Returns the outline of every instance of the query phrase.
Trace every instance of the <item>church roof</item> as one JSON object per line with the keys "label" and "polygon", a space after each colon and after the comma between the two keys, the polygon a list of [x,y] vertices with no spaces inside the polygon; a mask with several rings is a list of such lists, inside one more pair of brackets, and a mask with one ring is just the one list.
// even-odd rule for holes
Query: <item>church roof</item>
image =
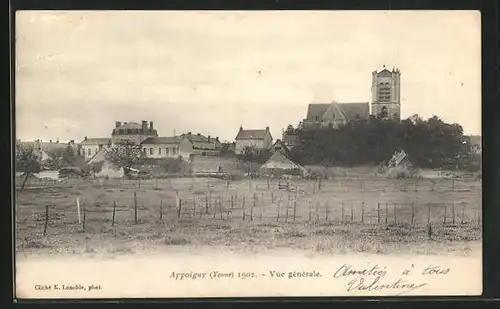
{"label": "church roof", "polygon": [[359,117],[361,119],[368,119],[369,115],[369,102],[355,103],[339,103],[333,102],[331,103],[309,104],[307,114],[307,119],[313,120],[317,117],[322,120],[329,108],[335,105],[335,109],[339,108],[343,113],[347,120],[353,120]]}

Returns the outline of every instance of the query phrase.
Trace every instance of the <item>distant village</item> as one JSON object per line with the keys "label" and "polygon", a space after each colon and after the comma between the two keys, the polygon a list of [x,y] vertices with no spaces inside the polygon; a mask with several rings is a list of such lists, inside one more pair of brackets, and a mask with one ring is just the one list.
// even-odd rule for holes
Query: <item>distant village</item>
{"label": "distant village", "polygon": [[[18,141],[22,147],[29,146],[37,151],[42,162],[50,158],[49,153],[55,149],[63,148],[72,150],[76,156],[81,157],[86,163],[105,162],[107,152],[125,140],[141,147],[144,157],[154,159],[177,158],[187,161],[194,161],[198,157],[212,157],[227,154],[241,155],[247,147],[269,150],[277,163],[285,164],[284,160],[289,160],[289,164],[295,164],[285,156],[299,142],[295,131],[282,129],[282,137],[274,140],[269,127],[259,128],[247,128],[243,126],[236,128],[234,141],[222,143],[219,138],[201,133],[187,132],[174,136],[160,136],[152,121],[143,120],[139,122],[128,122],[116,121],[113,128],[110,128],[110,135],[106,137],[84,137],[79,143],[73,140],[68,143],[61,143],[57,141],[43,142],[39,140],[30,142],[24,141]],[[373,71],[371,88],[372,96],[372,102],[352,102],[346,103],[334,102],[309,104],[306,109],[306,117],[298,122],[298,127],[303,130],[325,127],[339,128],[351,121],[368,119],[372,114],[387,119],[400,120],[401,103],[400,96],[400,80],[401,72],[395,68],[390,70],[384,66],[381,70]],[[470,141],[476,152],[481,152],[481,136],[471,136]]]}

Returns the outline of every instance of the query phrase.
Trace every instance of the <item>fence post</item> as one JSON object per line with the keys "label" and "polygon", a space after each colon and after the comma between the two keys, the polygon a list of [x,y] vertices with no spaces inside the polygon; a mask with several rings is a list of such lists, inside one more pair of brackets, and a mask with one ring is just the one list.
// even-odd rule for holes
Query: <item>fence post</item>
{"label": "fence post", "polygon": [[162,210],[162,200],[161,198],[160,205],[160,222],[162,219],[162,215],[163,217]]}
{"label": "fence post", "polygon": [[394,223],[397,224],[397,210],[396,203],[393,203],[394,220]]}
{"label": "fence post", "polygon": [[134,221],[136,225],[138,223],[137,216],[137,196],[135,191],[134,194]]}
{"label": "fence post", "polygon": [[308,222],[312,221],[311,220],[312,210],[312,201],[309,201],[309,211]]}
{"label": "fence post", "polygon": [[196,215],[196,201],[194,195],[193,196],[193,217],[197,216]]}
{"label": "fence post", "polygon": [[467,204],[463,203],[461,215],[461,224],[464,224],[464,219],[465,205]]}
{"label": "fence post", "polygon": [[235,196],[231,195],[231,209],[235,208],[234,207],[234,197]]}
{"label": "fence post", "polygon": [[280,208],[281,198],[280,198],[277,203],[277,217],[276,221],[278,222],[279,220],[280,212]]}
{"label": "fence post", "polygon": [[447,206],[445,203],[444,208],[444,217],[443,224],[446,224],[446,220],[447,210]]}
{"label": "fence post", "polygon": [[271,198],[273,204],[275,202],[274,193],[275,192],[271,192]]}
{"label": "fence post", "polygon": [[386,201],[385,208],[385,222],[387,225],[388,221],[388,204]]}
{"label": "fence post", "polygon": [[453,178],[452,181],[452,190],[454,193],[455,189],[455,178]]}
{"label": "fence post", "polygon": [[208,214],[208,196],[205,196],[205,214]]}
{"label": "fence post", "polygon": [[364,201],[362,201],[362,211],[361,218],[361,222],[364,223]]}
{"label": "fence post", "polygon": [[261,198],[260,205],[263,205],[264,203],[264,192],[261,193]]}
{"label": "fence post", "polygon": [[325,204],[326,209],[325,222],[328,222],[329,216],[329,207],[328,200]]}
{"label": "fence post", "polygon": [[452,220],[452,224],[455,225],[455,203],[452,203],[452,214],[453,218]]}
{"label": "fence post", "polygon": [[411,225],[415,224],[414,223],[415,212],[414,211],[414,203],[415,203],[413,200],[411,207],[412,214],[411,221]]}
{"label": "fence post", "polygon": [[222,200],[221,196],[219,196],[218,203],[219,204],[220,218],[223,219],[223,211],[222,204]]}
{"label": "fence post", "polygon": [[431,218],[431,204],[432,203],[428,202],[428,224],[430,224]]}
{"label": "fence post", "polygon": [[243,196],[242,203],[242,213],[243,211],[242,217],[243,222],[245,219],[246,214],[245,203],[245,196]]}
{"label": "fence post", "polygon": [[318,201],[316,204],[316,211],[315,209],[316,215],[316,223],[319,222],[319,211],[320,205]]}
{"label": "fence post", "polygon": [[45,236],[47,232],[48,223],[49,217],[49,206],[50,205],[46,204],[45,211],[45,217],[44,230],[43,235]]}
{"label": "fence post", "polygon": [[83,219],[82,224],[83,232],[85,232],[86,220],[86,203],[84,203],[83,206]]}
{"label": "fence post", "polygon": [[379,225],[380,223],[380,202],[378,202],[377,205],[377,221]]}
{"label": "fence post", "polygon": [[256,204],[256,193],[254,193],[253,203],[251,207],[250,216],[250,221],[253,221],[253,210]]}
{"label": "fence post", "polygon": [[354,203],[355,202],[351,201],[351,218],[350,222],[353,223],[354,221],[354,216],[353,207]]}
{"label": "fence post", "polygon": [[113,201],[113,206],[112,221],[112,225],[113,227],[115,223],[115,219],[116,205],[116,201]]}
{"label": "fence post", "polygon": [[[297,221],[296,220],[296,210],[297,202],[295,199],[293,209],[293,222]],[[287,211],[288,213],[288,210]]]}
{"label": "fence post", "polygon": [[344,220],[344,203],[342,200],[341,205],[342,203],[341,208],[341,221],[343,224]]}
{"label": "fence post", "polygon": [[181,215],[182,203],[182,199],[179,199],[178,206],[178,217],[179,219]]}

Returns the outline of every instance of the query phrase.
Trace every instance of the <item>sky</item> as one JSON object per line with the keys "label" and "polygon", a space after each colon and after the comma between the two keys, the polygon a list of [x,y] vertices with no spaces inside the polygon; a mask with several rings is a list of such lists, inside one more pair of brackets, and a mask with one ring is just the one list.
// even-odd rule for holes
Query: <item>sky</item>
{"label": "sky", "polygon": [[240,126],[247,129],[262,129],[269,125],[274,140],[281,137],[281,130],[289,124],[295,125],[305,117],[308,104],[331,102],[371,102],[371,73],[384,65],[390,69],[399,68],[401,72],[401,116],[405,118],[417,113],[425,118],[435,115],[447,122],[462,124],[465,134],[481,134],[481,70],[480,13],[472,11],[298,11],[199,11],[153,11],[18,11],[16,18],[16,97],[16,137],[25,140],[82,140],[86,137],[109,137],[116,121],[129,122],[153,121],[160,136],[193,132],[233,141]]}

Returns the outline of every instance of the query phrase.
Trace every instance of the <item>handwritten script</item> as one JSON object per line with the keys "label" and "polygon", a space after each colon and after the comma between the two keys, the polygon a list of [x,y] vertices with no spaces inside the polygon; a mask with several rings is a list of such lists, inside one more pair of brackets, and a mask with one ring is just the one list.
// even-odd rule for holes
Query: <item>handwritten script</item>
{"label": "handwritten script", "polygon": [[430,264],[424,267],[417,268],[412,263],[406,268],[402,270],[392,270],[387,266],[383,266],[376,264],[368,268],[357,268],[349,264],[343,264],[329,272],[314,270],[315,269],[302,270],[284,271],[273,269],[262,272],[228,271],[215,270],[204,272],[197,272],[193,271],[183,272],[171,272],[169,278],[177,281],[196,280],[257,280],[266,278],[272,280],[321,280],[328,278],[344,283],[346,292],[363,291],[397,291],[396,295],[401,295],[423,287],[433,280],[433,277],[447,275],[450,271],[450,269],[435,265]]}

